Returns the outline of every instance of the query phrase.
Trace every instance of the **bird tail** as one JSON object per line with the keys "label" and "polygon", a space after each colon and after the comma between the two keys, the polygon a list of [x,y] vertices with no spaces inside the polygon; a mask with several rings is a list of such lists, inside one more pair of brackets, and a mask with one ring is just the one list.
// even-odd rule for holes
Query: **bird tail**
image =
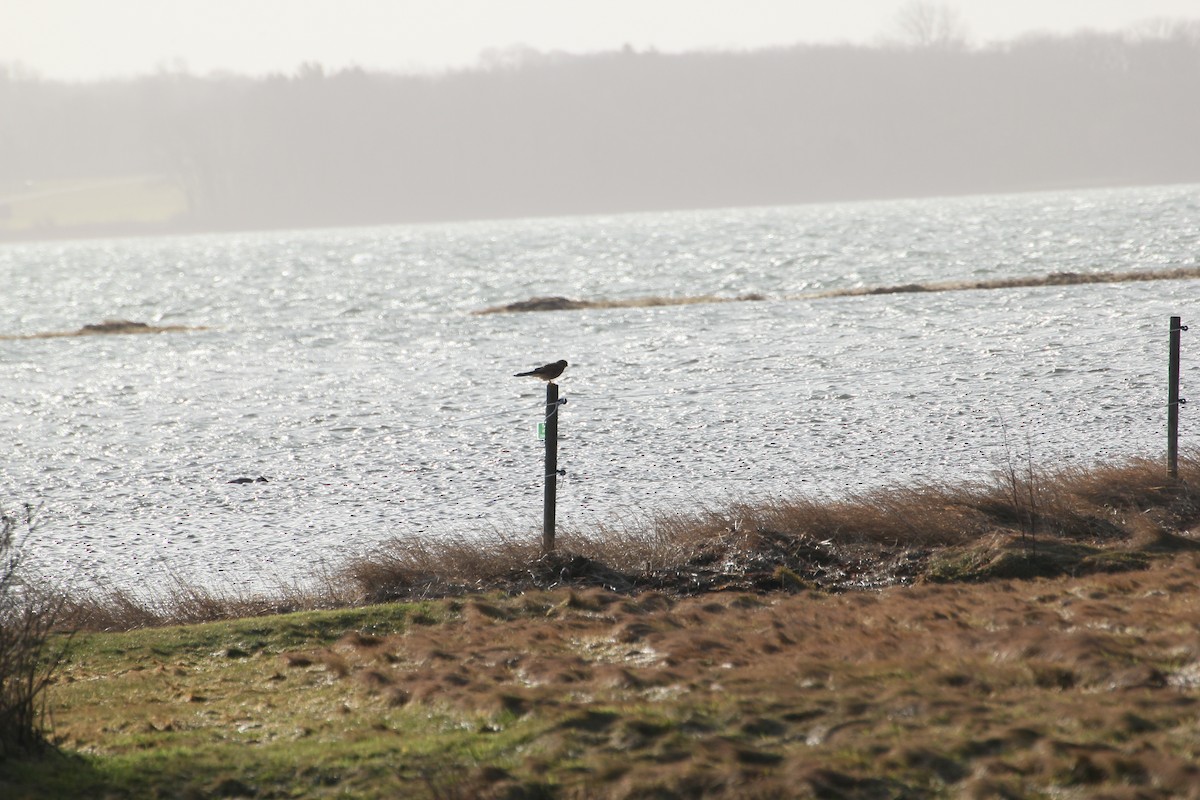
{"label": "bird tail", "polygon": [[536,369],[532,371],[524,372],[515,374],[514,377],[521,377],[533,375],[536,373]]}

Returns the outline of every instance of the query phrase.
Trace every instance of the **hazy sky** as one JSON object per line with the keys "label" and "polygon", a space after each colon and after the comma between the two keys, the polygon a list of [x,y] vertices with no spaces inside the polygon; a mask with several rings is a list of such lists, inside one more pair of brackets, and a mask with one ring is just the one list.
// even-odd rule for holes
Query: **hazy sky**
{"label": "hazy sky", "polygon": [[[432,70],[476,64],[482,51],[524,45],[540,50],[583,52],[616,49],[625,44],[669,52],[694,49],[747,48],[802,42],[875,42],[891,30],[904,0],[505,0],[0,0],[0,64],[19,64],[45,77],[77,79],[136,74],[181,67],[199,75],[218,70],[257,74],[294,71],[302,62],[317,62],[334,69],[350,66],[393,71]],[[1010,39],[1029,31],[1071,32],[1083,28],[1115,30],[1155,17],[1200,20],[1200,0],[944,0],[940,3],[957,11],[974,43]]]}

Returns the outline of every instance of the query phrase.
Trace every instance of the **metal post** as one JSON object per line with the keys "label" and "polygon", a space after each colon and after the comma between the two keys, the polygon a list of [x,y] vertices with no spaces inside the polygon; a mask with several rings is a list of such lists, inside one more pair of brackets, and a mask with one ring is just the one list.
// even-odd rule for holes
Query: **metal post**
{"label": "metal post", "polygon": [[555,531],[557,471],[557,437],[559,404],[559,388],[554,382],[548,382],[546,389],[544,510],[543,525],[543,553],[549,553],[555,549]]}
{"label": "metal post", "polygon": [[1167,444],[1167,467],[1168,477],[1174,479],[1178,478],[1178,421],[1179,407],[1182,401],[1179,395],[1181,331],[1186,330],[1178,316],[1172,316],[1170,320],[1170,340],[1168,374]]}

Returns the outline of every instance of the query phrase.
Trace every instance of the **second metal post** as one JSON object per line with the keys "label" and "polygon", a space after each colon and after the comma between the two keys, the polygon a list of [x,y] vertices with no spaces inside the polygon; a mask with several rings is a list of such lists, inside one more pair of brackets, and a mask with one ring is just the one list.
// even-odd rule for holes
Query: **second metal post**
{"label": "second metal post", "polygon": [[543,538],[543,552],[548,553],[555,549],[555,534],[557,467],[557,437],[559,402],[559,388],[554,382],[548,382],[546,388],[545,445],[545,471]]}
{"label": "second metal post", "polygon": [[1181,403],[1179,394],[1180,366],[1181,332],[1186,329],[1182,324],[1181,317],[1174,316],[1170,317],[1170,328],[1168,378],[1167,439],[1167,476],[1173,479],[1178,477],[1178,425],[1179,407]]}

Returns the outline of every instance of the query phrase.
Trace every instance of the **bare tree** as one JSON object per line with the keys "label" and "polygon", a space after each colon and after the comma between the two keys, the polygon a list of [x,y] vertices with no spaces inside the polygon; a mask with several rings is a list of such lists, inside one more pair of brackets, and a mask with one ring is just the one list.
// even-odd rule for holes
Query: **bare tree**
{"label": "bare tree", "polygon": [[915,48],[957,50],[965,48],[968,36],[966,26],[959,12],[946,4],[930,2],[930,0],[910,0],[898,10],[895,20],[895,28],[902,44]]}
{"label": "bare tree", "polygon": [[1136,41],[1180,41],[1190,44],[1200,43],[1200,21],[1160,17],[1145,20],[1129,29],[1130,38]]}
{"label": "bare tree", "polygon": [[49,745],[43,726],[46,718],[46,691],[64,654],[63,645],[52,644],[52,633],[65,603],[62,597],[40,592],[24,582],[20,575],[20,560],[16,535],[20,526],[31,532],[34,527],[32,506],[26,506],[22,515],[12,514],[0,509],[0,762],[44,751]]}

